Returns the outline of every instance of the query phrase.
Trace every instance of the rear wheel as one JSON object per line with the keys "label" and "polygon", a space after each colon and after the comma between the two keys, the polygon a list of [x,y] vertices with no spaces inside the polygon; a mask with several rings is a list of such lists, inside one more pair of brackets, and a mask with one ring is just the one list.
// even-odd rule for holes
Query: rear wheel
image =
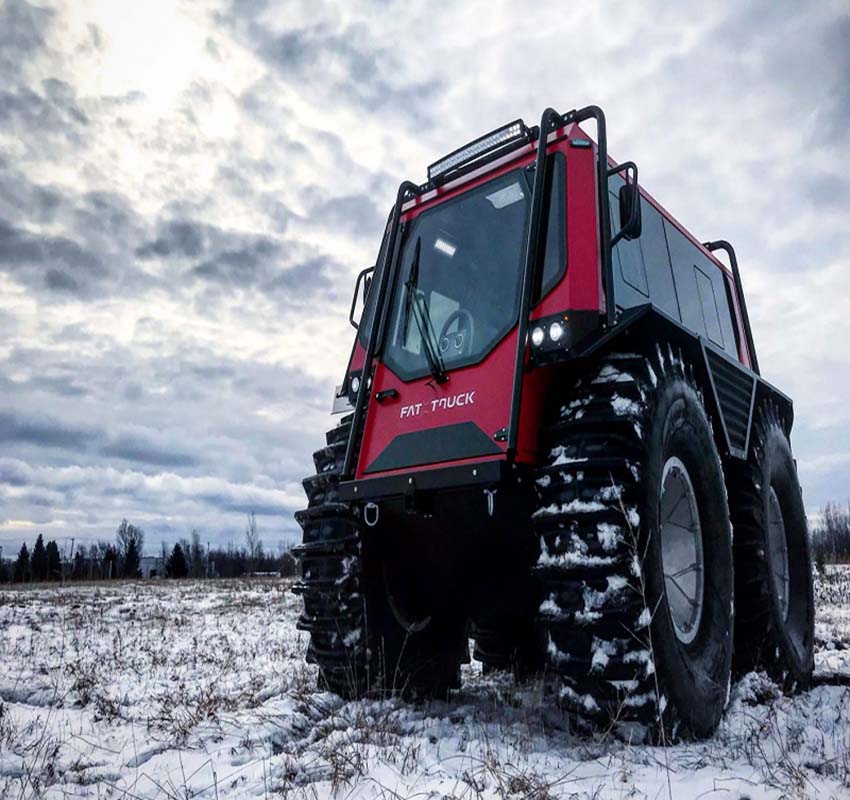
{"label": "rear wheel", "polygon": [[534,519],[540,538],[539,572],[543,589],[538,618],[547,639],[549,664],[561,675],[561,698],[579,714],[607,723],[637,721],[650,724],[662,739],[675,734],[709,736],[719,721],[727,699],[732,651],[732,563],[731,536],[721,463],[699,394],[679,358],[659,354],[657,362],[636,356],[612,357],[583,378],[560,406],[548,431],[550,459],[537,476],[541,505]]}
{"label": "rear wheel", "polygon": [[788,689],[808,685],[813,671],[814,609],[811,563],[805,512],[789,440],[780,416],[774,406],[767,405],[759,411],[754,424],[752,452],[748,461],[735,475],[730,488],[730,502],[735,533],[736,599],[737,620],[736,669],[741,672],[761,667]]}

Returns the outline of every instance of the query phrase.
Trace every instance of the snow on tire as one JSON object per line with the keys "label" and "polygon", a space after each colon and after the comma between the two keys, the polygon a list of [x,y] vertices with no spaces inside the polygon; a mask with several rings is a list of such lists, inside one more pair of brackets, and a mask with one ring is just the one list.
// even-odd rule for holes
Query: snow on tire
{"label": "snow on tire", "polygon": [[560,675],[561,700],[580,715],[605,722],[645,722],[659,737],[710,735],[719,721],[728,698],[732,645],[733,581],[731,535],[722,467],[701,397],[681,357],[658,349],[651,360],[637,355],[612,355],[577,382],[545,433],[549,450],[548,462],[537,471],[539,507],[533,517],[541,548],[536,569],[541,587],[538,621],[546,638],[549,664]]}
{"label": "snow on tire", "polygon": [[359,697],[369,686],[369,654],[365,634],[365,607],[361,584],[361,525],[348,506],[339,502],[338,483],[351,424],[350,415],[327,434],[327,446],[313,454],[317,474],[304,480],[303,485],[308,498],[308,508],[295,514],[303,532],[302,544],[294,549],[301,563],[302,577],[292,590],[303,597],[304,609],[297,623],[298,628],[311,634],[306,660],[319,666],[319,681],[331,691],[347,698]]}
{"label": "snow on tire", "polygon": [[301,562],[302,578],[292,589],[303,597],[304,609],[296,626],[311,633],[306,659],[319,667],[319,684],[348,700],[368,693],[389,694],[400,692],[416,697],[444,696],[459,685],[462,650],[457,636],[448,638],[435,623],[419,633],[399,617],[387,580],[380,537],[370,539],[357,509],[340,501],[338,486],[353,417],[347,416],[327,436],[327,446],[313,454],[316,474],[303,480],[309,508],[295,513],[304,537],[295,552]]}

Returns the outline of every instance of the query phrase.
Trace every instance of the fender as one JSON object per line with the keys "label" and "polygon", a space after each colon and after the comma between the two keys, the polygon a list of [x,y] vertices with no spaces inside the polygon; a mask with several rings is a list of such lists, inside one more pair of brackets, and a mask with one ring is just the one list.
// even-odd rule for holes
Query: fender
{"label": "fender", "polygon": [[583,339],[568,353],[547,353],[545,361],[546,365],[588,358],[610,350],[643,351],[648,343],[667,343],[687,357],[693,368],[695,378],[704,393],[707,410],[714,423],[714,434],[720,452],[726,458],[746,460],[750,452],[753,417],[760,404],[770,400],[776,405],[788,435],[791,431],[794,417],[792,400],[755,372],[730,356],[705,338],[694,333],[651,303],[629,309],[620,316],[615,325],[601,335],[594,334]]}

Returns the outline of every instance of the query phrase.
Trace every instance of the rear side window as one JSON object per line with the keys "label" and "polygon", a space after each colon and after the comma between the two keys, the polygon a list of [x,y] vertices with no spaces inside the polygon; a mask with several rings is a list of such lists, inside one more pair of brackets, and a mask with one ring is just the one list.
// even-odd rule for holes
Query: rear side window
{"label": "rear side window", "polygon": [[724,343],[721,328],[717,303],[711,279],[698,267],[694,267],[696,279],[697,291],[700,301],[705,329],[708,336],[712,341],[722,347]]}
{"label": "rear side window", "polygon": [[710,259],[674,225],[664,218],[663,223],[673,270],[676,290],[681,311],[681,322],[695,333],[705,336],[711,341],[731,354],[736,355],[734,329],[724,274],[714,261]]}

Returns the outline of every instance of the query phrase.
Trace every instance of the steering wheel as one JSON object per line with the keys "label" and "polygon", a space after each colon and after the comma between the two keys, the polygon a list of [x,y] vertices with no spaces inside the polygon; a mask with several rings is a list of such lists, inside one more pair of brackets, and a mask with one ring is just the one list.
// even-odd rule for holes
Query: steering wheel
{"label": "steering wheel", "polygon": [[[474,336],[474,319],[468,310],[460,308],[450,314],[443,325],[438,340],[440,355],[454,358],[471,353]],[[457,322],[457,332],[449,333],[451,326]]]}

